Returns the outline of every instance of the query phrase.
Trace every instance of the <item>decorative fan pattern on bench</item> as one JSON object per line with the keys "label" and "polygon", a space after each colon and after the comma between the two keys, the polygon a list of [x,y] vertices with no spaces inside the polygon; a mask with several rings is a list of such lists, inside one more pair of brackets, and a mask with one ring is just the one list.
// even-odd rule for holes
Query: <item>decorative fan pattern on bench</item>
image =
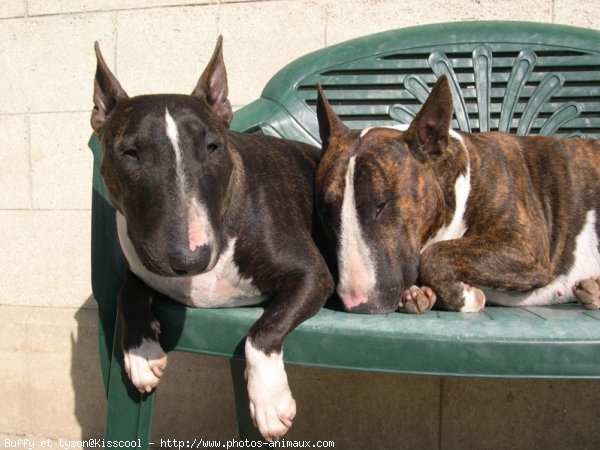
{"label": "decorative fan pattern on bench", "polygon": [[597,75],[600,64],[600,55],[577,50],[529,46],[526,50],[491,44],[465,44],[436,48],[425,48],[382,55],[349,62],[303,79],[297,89],[297,95],[313,109],[315,102],[315,85],[318,80],[324,87],[331,103],[344,122],[352,128],[410,122],[426,99],[431,87],[440,75],[445,74],[450,81],[455,109],[454,128],[469,132],[500,131],[524,135],[555,135],[565,137],[589,137],[600,138],[600,85]]}

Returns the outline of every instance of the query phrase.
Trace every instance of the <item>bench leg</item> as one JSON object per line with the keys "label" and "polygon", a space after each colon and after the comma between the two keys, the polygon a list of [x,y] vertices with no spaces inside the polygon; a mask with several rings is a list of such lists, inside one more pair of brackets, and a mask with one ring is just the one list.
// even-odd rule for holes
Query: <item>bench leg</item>
{"label": "bench leg", "polygon": [[122,327],[119,315],[116,326],[110,370],[108,393],[108,404],[106,421],[105,436],[105,441],[137,441],[136,448],[148,449],[151,429],[155,391],[149,394],[140,394],[130,381],[124,369],[123,356],[121,345],[121,339]]}

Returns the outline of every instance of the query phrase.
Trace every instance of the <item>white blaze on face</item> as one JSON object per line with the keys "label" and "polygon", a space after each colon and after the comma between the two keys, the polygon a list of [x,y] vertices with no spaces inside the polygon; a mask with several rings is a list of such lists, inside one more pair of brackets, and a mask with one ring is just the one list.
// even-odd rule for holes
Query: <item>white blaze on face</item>
{"label": "white blaze on face", "polygon": [[165,108],[165,113],[166,133],[172,145],[175,156],[176,182],[179,188],[181,197],[186,204],[187,212],[189,250],[193,252],[200,247],[209,244],[212,232],[206,207],[195,198],[190,196],[190,190],[187,185],[184,168],[183,158],[180,144],[178,128],[176,122],[170,114],[168,108]]}
{"label": "white blaze on face", "polygon": [[192,198],[190,203],[187,208],[188,216],[188,232],[189,250],[193,252],[198,248],[209,244],[211,232],[207,212],[205,207]]}
{"label": "white blaze on face", "polygon": [[173,147],[175,155],[176,182],[182,193],[186,192],[186,185],[185,176],[183,168],[182,154],[179,141],[179,135],[177,126],[173,118],[170,114],[167,107],[165,110],[166,133]]}
{"label": "white blaze on face", "polygon": [[376,274],[375,265],[371,258],[369,247],[363,237],[357,211],[354,184],[354,177],[356,157],[352,156],[349,162],[345,178],[345,187],[342,205],[338,260],[340,279],[337,290],[346,308],[350,309],[367,302],[369,294],[375,286],[376,280]]}

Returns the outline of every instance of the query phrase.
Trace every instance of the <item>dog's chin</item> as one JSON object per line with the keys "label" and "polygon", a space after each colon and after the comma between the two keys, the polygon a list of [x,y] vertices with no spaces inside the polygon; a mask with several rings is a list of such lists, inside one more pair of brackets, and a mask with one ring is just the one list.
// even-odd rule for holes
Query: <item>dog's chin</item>
{"label": "dog's chin", "polygon": [[151,260],[153,259],[142,257],[144,256],[139,255],[142,263],[145,269],[146,269],[153,274],[164,277],[172,277],[179,276],[172,270],[167,261],[163,264],[157,261]]}
{"label": "dog's chin", "polygon": [[357,306],[349,309],[348,308],[344,308],[347,312],[355,314],[363,314],[378,315],[391,313],[396,311],[398,307],[397,305],[392,305],[382,304],[374,301],[363,304]]}

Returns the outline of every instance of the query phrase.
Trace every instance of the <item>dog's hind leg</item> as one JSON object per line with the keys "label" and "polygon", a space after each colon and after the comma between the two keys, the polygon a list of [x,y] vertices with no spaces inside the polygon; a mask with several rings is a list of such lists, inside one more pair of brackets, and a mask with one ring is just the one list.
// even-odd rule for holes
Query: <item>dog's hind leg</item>
{"label": "dog's hind leg", "polygon": [[583,307],[587,309],[594,310],[600,309],[600,275],[586,279],[580,280],[573,285],[573,292]]}

